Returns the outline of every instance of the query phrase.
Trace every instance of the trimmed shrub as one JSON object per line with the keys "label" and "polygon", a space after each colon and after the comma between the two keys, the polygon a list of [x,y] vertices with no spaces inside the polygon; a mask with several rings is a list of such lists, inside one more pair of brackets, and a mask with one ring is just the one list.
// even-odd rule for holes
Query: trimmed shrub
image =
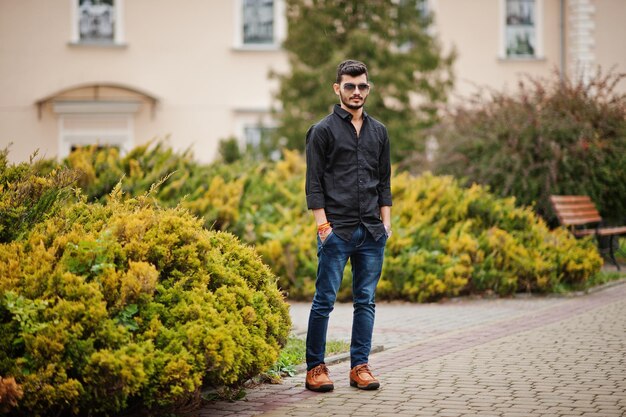
{"label": "trimmed shrub", "polygon": [[35,224],[52,215],[61,202],[67,198],[70,194],[69,186],[76,183],[77,176],[75,172],[70,170],[56,167],[51,161],[39,161],[33,164],[34,154],[30,163],[8,164],[8,148],[0,152],[0,243],[9,242],[27,233]]}
{"label": "trimmed shrub", "polygon": [[584,194],[590,196],[608,221],[623,222],[626,208],[626,95],[615,92],[615,86],[626,78],[626,74],[603,74],[599,73],[586,84],[582,81],[529,79],[519,83],[519,92],[515,95],[493,92],[490,99],[475,98],[453,110],[445,123],[435,133],[440,143],[439,157],[434,171],[439,174],[449,174],[467,179],[468,184],[476,182],[490,187],[499,196],[514,196],[520,205],[531,206],[552,225],[557,224],[548,197],[553,194]]}
{"label": "trimmed shrub", "polygon": [[392,179],[394,235],[387,244],[387,256],[378,294],[386,298],[405,298],[410,300],[425,301],[462,294],[492,292],[505,296],[520,291],[551,292],[563,285],[583,282],[599,271],[602,261],[591,239],[577,241],[564,229],[550,231],[544,222],[529,209],[516,207],[514,199],[498,198],[479,185],[462,188],[452,177],[438,177],[427,173],[418,178],[403,172]]}
{"label": "trimmed shrub", "polygon": [[242,193],[244,184],[238,177],[246,175],[246,167],[240,161],[241,173],[234,172],[233,166],[219,164],[203,165],[195,162],[189,152],[176,153],[163,142],[156,142],[137,147],[122,158],[115,147],[101,148],[94,146],[83,147],[73,152],[64,162],[65,166],[79,173],[79,185],[90,201],[106,202],[110,194],[119,181],[125,196],[130,197],[142,195],[149,189],[162,206],[186,208],[203,219],[206,229],[226,230],[238,220],[238,206]]}
{"label": "trimmed shrub", "polygon": [[79,172],[79,185],[89,200],[104,202],[119,182],[122,190],[126,196],[135,196],[142,195],[155,184],[161,183],[164,178],[176,177],[154,190],[162,203],[173,203],[168,207],[174,207],[181,198],[197,188],[200,178],[191,174],[199,174],[199,166],[192,158],[189,152],[176,153],[163,142],[149,143],[135,148],[125,156],[121,157],[118,149],[114,147],[104,147],[90,146],[82,147],[72,152],[64,162],[65,166]]}
{"label": "trimmed shrub", "polygon": [[182,208],[159,209],[147,196],[123,200],[118,188],[105,205],[77,202],[64,206],[59,214],[40,223],[23,239],[0,246],[0,359],[0,373],[4,381],[14,378],[23,394],[12,412],[17,415],[113,415],[134,405],[156,408],[176,407],[198,399],[201,386],[235,385],[269,368],[277,358],[290,330],[289,310],[276,284],[276,278],[250,247],[243,245],[231,234],[205,230],[201,221]]}
{"label": "trimmed shrub", "polygon": [[[597,272],[603,263],[590,239],[578,241],[561,230],[550,232],[543,221],[528,208],[516,207],[515,200],[496,197],[484,187],[476,185],[466,188],[451,177],[427,174],[417,177],[404,173],[392,178],[394,237],[388,241],[387,255],[378,293],[379,298],[429,301],[462,294],[492,292],[504,295],[522,291],[548,292],[558,290],[561,286],[582,283]],[[293,299],[307,299],[313,296],[317,262],[314,221],[306,206],[304,195],[305,162],[299,152],[285,151],[283,160],[276,162],[241,160],[232,164],[188,165],[189,172],[176,171],[167,181],[178,185],[183,177],[188,180],[183,187],[187,195],[180,204],[204,219],[205,226],[232,231],[245,242],[252,244],[278,277],[278,285]],[[137,165],[145,177],[156,178],[148,167],[160,165],[157,161],[167,160],[180,167],[182,156],[162,156],[163,151],[145,149],[134,152],[133,160],[123,159],[125,166]],[[346,268],[339,298],[348,301],[351,291],[351,268]],[[176,193],[164,194],[157,190],[152,194],[166,205],[174,204]],[[122,185],[129,190],[135,190],[130,178],[127,174]]]}
{"label": "trimmed shrub", "polygon": [[[564,230],[551,231],[529,208],[516,208],[514,199],[498,198],[479,185],[464,189],[453,177],[439,177],[428,174],[417,177],[404,173],[392,178],[394,236],[389,240],[383,274],[377,294],[379,298],[427,301],[463,294],[491,291],[504,295],[522,291],[551,292],[563,285],[581,283],[599,271],[602,261],[591,239],[577,241]],[[245,240],[255,244],[258,251],[279,277],[279,284],[293,299],[306,299],[313,296],[317,261],[315,241],[316,229],[311,215],[307,210],[303,194],[305,165],[301,155],[286,151],[285,159],[273,165],[263,164],[250,167],[240,207],[240,220],[233,229]],[[351,274],[348,267],[345,272],[339,298],[348,301],[351,293]]]}

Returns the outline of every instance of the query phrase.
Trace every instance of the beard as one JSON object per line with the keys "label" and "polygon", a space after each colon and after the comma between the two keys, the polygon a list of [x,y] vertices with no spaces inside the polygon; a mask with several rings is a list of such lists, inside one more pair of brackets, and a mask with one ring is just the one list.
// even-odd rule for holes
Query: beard
{"label": "beard", "polygon": [[[343,104],[348,108],[353,110],[357,110],[363,107],[366,101],[367,97],[366,95],[365,97],[358,95],[360,96],[344,95],[342,92],[340,95],[340,99],[342,103]],[[350,103],[350,99],[354,97],[360,97],[362,101],[358,104],[356,104]]]}

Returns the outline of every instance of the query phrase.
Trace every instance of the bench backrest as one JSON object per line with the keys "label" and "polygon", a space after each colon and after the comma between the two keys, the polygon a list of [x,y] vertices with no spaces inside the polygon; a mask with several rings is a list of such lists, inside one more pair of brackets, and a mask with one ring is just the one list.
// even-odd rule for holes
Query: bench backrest
{"label": "bench backrest", "polygon": [[597,223],[603,221],[595,205],[592,201],[589,196],[560,196],[552,195],[550,199],[555,212],[561,224],[567,226],[576,226],[591,223]]}

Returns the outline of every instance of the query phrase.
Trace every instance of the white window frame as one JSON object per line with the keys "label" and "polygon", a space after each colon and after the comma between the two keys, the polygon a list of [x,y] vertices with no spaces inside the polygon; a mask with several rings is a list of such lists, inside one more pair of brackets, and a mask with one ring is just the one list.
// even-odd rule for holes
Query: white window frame
{"label": "white window frame", "polygon": [[507,30],[508,26],[506,20],[506,12],[507,0],[500,0],[500,35],[499,58],[503,60],[517,61],[522,60],[541,60],[545,58],[544,53],[543,31],[544,23],[544,0],[534,0],[534,24],[535,46],[535,51],[534,55],[507,56]]}
{"label": "white window frame", "polygon": [[[58,155],[59,159],[67,157],[74,146],[87,146],[91,145],[112,146],[118,147],[122,156],[134,147],[134,115],[140,108],[140,102],[82,102],[62,101],[53,103],[53,111],[59,115],[58,120],[59,135],[58,140]],[[111,120],[111,119],[123,120],[125,124],[124,128],[114,129],[91,128],[79,129],[66,129],[66,120],[101,121]]]}
{"label": "white window frame", "polygon": [[276,50],[280,49],[282,43],[286,37],[287,25],[284,0],[273,0],[273,14],[274,18],[273,25],[273,43],[254,44],[248,43],[244,43],[243,34],[243,10],[244,0],[233,0],[234,8],[234,49],[241,50]]}
{"label": "white window frame", "polygon": [[78,21],[79,21],[79,0],[70,0],[70,6],[71,25],[70,44],[73,45],[105,46],[125,46],[124,17],[124,0],[114,0],[115,21],[114,30],[113,42],[99,42],[81,41],[80,37]]}
{"label": "white window frame", "polygon": [[[263,138],[263,132],[259,132],[260,136],[259,138],[259,142],[255,143],[248,142],[248,136],[246,130],[250,129],[260,131],[274,131],[277,127],[274,125],[269,125],[260,123],[262,124],[248,124],[243,126],[243,133],[244,151],[249,149],[248,148],[250,145],[254,151],[259,152],[261,149],[261,141]],[[276,160],[280,159],[281,153],[280,149],[274,149],[269,156],[271,160]]]}
{"label": "white window frame", "polygon": [[240,150],[245,151],[248,145],[246,134],[246,129],[255,128],[272,129],[276,129],[278,126],[277,122],[271,117],[271,112],[266,110],[246,109],[241,109],[236,111],[235,118],[235,135],[238,141]]}

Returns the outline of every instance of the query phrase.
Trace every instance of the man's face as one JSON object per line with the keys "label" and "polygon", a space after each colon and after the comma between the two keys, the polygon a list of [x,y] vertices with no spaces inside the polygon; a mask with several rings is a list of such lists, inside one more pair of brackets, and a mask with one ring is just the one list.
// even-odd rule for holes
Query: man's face
{"label": "man's face", "polygon": [[333,86],[335,92],[339,97],[344,106],[350,109],[356,110],[362,107],[365,103],[369,93],[369,86],[366,74],[362,74],[355,77],[348,75],[343,75],[340,84],[335,83]]}

